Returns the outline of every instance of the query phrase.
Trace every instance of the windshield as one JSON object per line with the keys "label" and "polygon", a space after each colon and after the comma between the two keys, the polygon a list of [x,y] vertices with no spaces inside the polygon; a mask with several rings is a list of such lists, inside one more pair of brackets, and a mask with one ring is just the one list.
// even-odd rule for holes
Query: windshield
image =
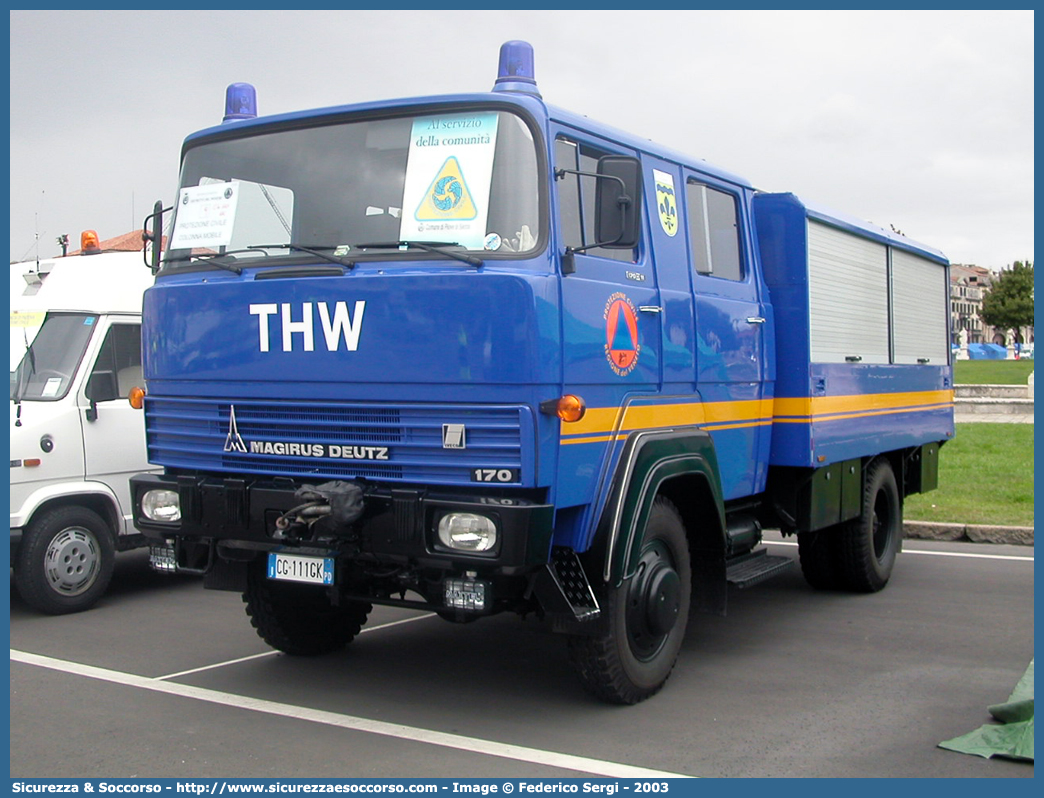
{"label": "windshield", "polygon": [[16,369],[11,374],[11,391],[10,396],[11,400],[57,401],[67,394],[98,319],[98,315],[76,314],[48,314],[35,338]]}
{"label": "windshield", "polygon": [[[185,154],[166,268],[179,268],[200,255],[224,253],[237,259],[285,257],[293,252],[299,260],[305,248],[355,260],[361,257],[387,257],[396,242],[422,242],[503,257],[534,251],[540,237],[540,186],[537,151],[531,130],[520,117],[505,111],[475,109],[466,113],[454,112],[340,122],[316,127],[296,127],[202,144]],[[421,249],[410,249],[411,257],[434,257]]]}

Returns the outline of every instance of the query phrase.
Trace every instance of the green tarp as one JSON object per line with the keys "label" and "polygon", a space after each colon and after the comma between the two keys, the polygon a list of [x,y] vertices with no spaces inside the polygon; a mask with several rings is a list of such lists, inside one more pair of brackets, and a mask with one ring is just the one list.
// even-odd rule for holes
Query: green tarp
{"label": "green tarp", "polygon": [[1034,666],[1032,660],[1027,670],[1006,702],[988,707],[988,711],[999,723],[987,724],[968,734],[940,743],[938,747],[987,758],[997,756],[1030,761],[1034,761],[1034,693],[1033,678]]}

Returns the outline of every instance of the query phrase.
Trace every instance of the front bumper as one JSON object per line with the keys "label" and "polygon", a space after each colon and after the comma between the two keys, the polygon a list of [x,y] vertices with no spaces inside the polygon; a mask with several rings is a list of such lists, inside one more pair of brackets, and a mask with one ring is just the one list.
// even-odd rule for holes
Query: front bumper
{"label": "front bumper", "polygon": [[[317,523],[313,529],[279,530],[276,520],[301,503],[295,492],[302,486],[298,481],[142,474],[131,479],[134,526],[155,544],[204,543],[222,557],[242,559],[241,552],[302,550],[327,552],[340,560],[362,560],[446,571],[471,571],[505,576],[522,575],[548,563],[552,532],[553,508],[532,498],[479,495],[366,484],[364,488],[364,515],[348,527],[334,529]],[[438,520],[447,512],[470,512],[492,518],[499,532],[497,546],[489,552],[475,553],[450,550],[440,543],[437,533]],[[152,521],[142,516],[141,498],[145,492],[158,488],[178,492],[182,519],[171,523]],[[180,562],[178,570],[196,570],[198,566]]]}

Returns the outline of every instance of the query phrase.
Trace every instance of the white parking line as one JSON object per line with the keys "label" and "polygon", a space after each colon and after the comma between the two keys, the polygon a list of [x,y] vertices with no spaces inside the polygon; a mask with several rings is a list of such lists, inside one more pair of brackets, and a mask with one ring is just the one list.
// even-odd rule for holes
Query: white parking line
{"label": "white parking line", "polygon": [[10,649],[11,661],[144,690],[282,717],[302,720],[350,730],[443,747],[471,753],[560,768],[596,776],[634,778],[693,778],[682,774],[647,769],[634,766],[491,741],[297,706],[155,679]]}
{"label": "white parking line", "polygon": [[[952,552],[921,550],[912,550],[904,547],[901,554],[912,554],[960,558],[983,559],[1034,562],[1034,556],[999,555],[959,552]],[[776,545],[797,547],[799,543],[791,541],[763,541],[767,545]]]}
{"label": "white parking line", "polygon": [[[280,652],[274,650],[264,652],[218,663],[156,677],[157,680],[169,680],[201,672],[262,658],[273,656]],[[360,634],[381,630],[423,619],[437,617],[433,612],[362,629]]]}

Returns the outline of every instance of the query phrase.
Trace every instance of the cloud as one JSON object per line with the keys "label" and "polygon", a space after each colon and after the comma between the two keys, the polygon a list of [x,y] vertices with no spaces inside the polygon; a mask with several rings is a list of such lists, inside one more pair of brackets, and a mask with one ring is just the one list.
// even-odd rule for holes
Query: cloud
{"label": "cloud", "polygon": [[996,268],[1033,254],[1033,12],[1023,11],[428,11],[414,9],[381,11],[11,11],[11,258],[22,257],[40,231],[42,254],[58,251],[47,240],[91,226],[115,236],[136,226],[158,198],[173,200],[181,142],[191,131],[220,123],[225,85],[244,80],[257,85],[262,115],[403,96],[488,91],[494,80],[499,43],[519,37],[535,45],[537,79],[545,100],[742,175],[761,188],[793,192],[879,224],[925,231],[925,240],[954,259]]}

